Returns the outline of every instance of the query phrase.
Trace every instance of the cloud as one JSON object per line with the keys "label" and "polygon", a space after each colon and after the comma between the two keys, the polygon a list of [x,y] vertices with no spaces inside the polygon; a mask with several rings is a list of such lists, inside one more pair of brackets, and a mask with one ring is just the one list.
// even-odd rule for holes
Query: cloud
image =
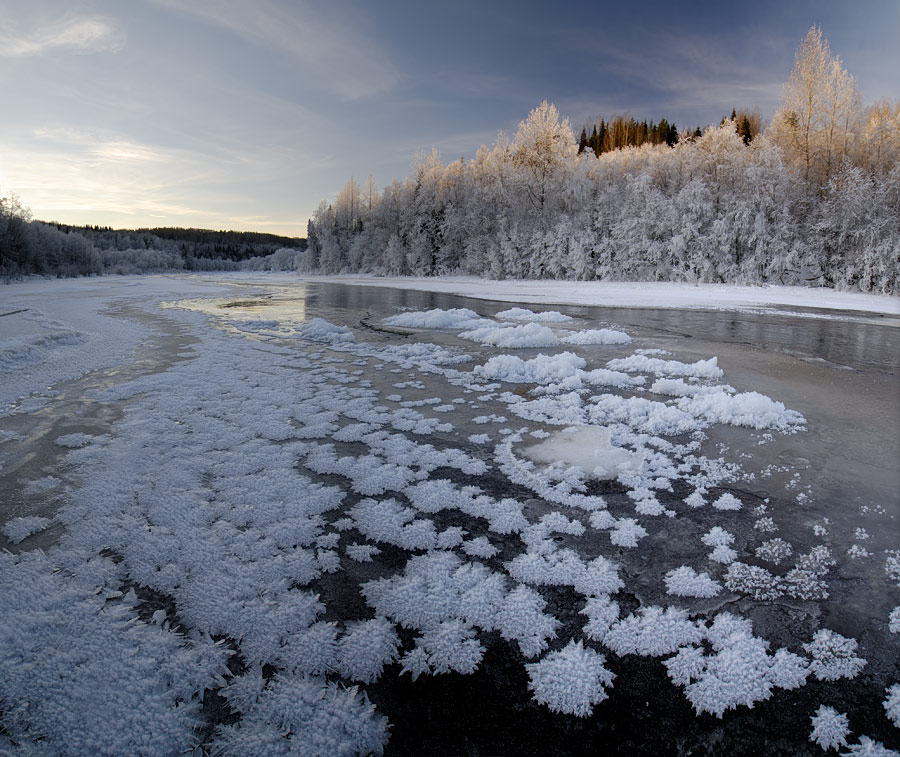
{"label": "cloud", "polygon": [[0,57],[18,58],[41,55],[51,50],[63,50],[76,53],[114,52],[120,49],[124,42],[123,35],[106,19],[99,17],[79,17],[71,16],[59,22],[42,27],[28,34],[12,29],[6,24],[0,25]]}
{"label": "cloud", "polygon": [[281,4],[272,0],[261,0],[251,3],[240,0],[156,0],[157,4],[197,17],[210,24],[216,25],[253,43],[287,56],[301,65],[296,74],[308,84],[317,85],[348,100],[376,97],[393,89],[403,78],[386,53],[357,21],[346,17],[328,16],[313,10],[307,3],[295,2]]}

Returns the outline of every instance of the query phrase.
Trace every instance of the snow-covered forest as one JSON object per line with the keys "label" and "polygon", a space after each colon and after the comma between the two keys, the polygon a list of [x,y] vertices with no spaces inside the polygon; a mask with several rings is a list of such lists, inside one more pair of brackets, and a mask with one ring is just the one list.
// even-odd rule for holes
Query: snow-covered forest
{"label": "snow-covered forest", "polygon": [[65,277],[105,274],[131,274],[166,271],[237,271],[294,270],[305,247],[305,240],[260,233],[173,228],[126,230],[97,227],[78,227],[32,220],[30,211],[15,194],[0,197],[0,282],[31,274]]}
{"label": "snow-covered forest", "polygon": [[330,273],[356,271],[392,274],[437,275],[460,273],[503,278],[538,278],[800,284],[893,293],[900,289],[900,105],[883,102],[864,109],[855,83],[815,26],[801,45],[779,109],[768,128],[748,145],[739,133],[743,119],[728,120],[696,137],[684,131],[677,143],[628,147],[596,156],[592,150],[581,151],[569,122],[547,101],[531,112],[511,139],[501,133],[492,147],[482,146],[473,159],[444,163],[437,152],[417,156],[409,176],[378,191],[372,179],[362,187],[351,177],[332,203],[323,201],[309,225],[306,270]]}

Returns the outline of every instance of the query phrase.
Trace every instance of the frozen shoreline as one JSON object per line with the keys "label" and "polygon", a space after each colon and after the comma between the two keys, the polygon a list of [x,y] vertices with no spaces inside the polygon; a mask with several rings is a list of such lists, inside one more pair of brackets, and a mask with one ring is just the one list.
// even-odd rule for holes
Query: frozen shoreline
{"label": "frozen shoreline", "polygon": [[900,299],[890,296],[785,286],[767,286],[759,287],[716,284],[697,284],[662,282],[594,282],[547,280],[489,280],[472,277],[425,278],[421,277],[381,277],[354,275],[333,276],[302,276],[301,281],[422,290],[506,302],[525,302],[543,305],[583,305],[599,307],[631,307],[677,309],[706,309],[736,311],[754,311],[779,307],[797,307],[842,311],[853,311],[900,316]]}

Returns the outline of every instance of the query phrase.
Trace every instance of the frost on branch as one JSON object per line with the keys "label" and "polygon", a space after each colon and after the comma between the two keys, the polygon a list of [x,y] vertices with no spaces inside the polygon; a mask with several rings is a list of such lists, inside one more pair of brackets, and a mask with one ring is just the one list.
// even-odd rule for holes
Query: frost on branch
{"label": "frost on branch", "polygon": [[815,715],[811,717],[813,728],[808,739],[818,744],[822,749],[827,750],[847,745],[846,737],[850,732],[847,715],[839,713],[830,706],[820,705]]}
{"label": "frost on branch", "polygon": [[582,642],[572,640],[561,650],[549,653],[539,662],[526,665],[530,681],[528,686],[534,693],[535,700],[547,706],[552,711],[586,717],[591,714],[594,706],[607,698],[605,687],[611,687],[614,674],[604,667],[606,657],[590,648],[585,648]]}
{"label": "frost on branch", "polygon": [[820,629],[815,634],[811,642],[803,645],[804,650],[813,658],[809,668],[819,680],[833,681],[842,678],[854,678],[866,664],[865,660],[855,656],[857,645],[856,640],[844,637],[828,629]]}

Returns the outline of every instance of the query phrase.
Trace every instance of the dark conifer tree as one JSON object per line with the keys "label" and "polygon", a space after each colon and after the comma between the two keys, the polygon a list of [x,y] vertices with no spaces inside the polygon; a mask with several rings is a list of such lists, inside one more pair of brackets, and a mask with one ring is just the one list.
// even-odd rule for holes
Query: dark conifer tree
{"label": "dark conifer tree", "polygon": [[738,134],[742,137],[744,144],[749,145],[752,140],[752,135],[750,122],[748,116],[744,115],[740,121],[738,128]]}

